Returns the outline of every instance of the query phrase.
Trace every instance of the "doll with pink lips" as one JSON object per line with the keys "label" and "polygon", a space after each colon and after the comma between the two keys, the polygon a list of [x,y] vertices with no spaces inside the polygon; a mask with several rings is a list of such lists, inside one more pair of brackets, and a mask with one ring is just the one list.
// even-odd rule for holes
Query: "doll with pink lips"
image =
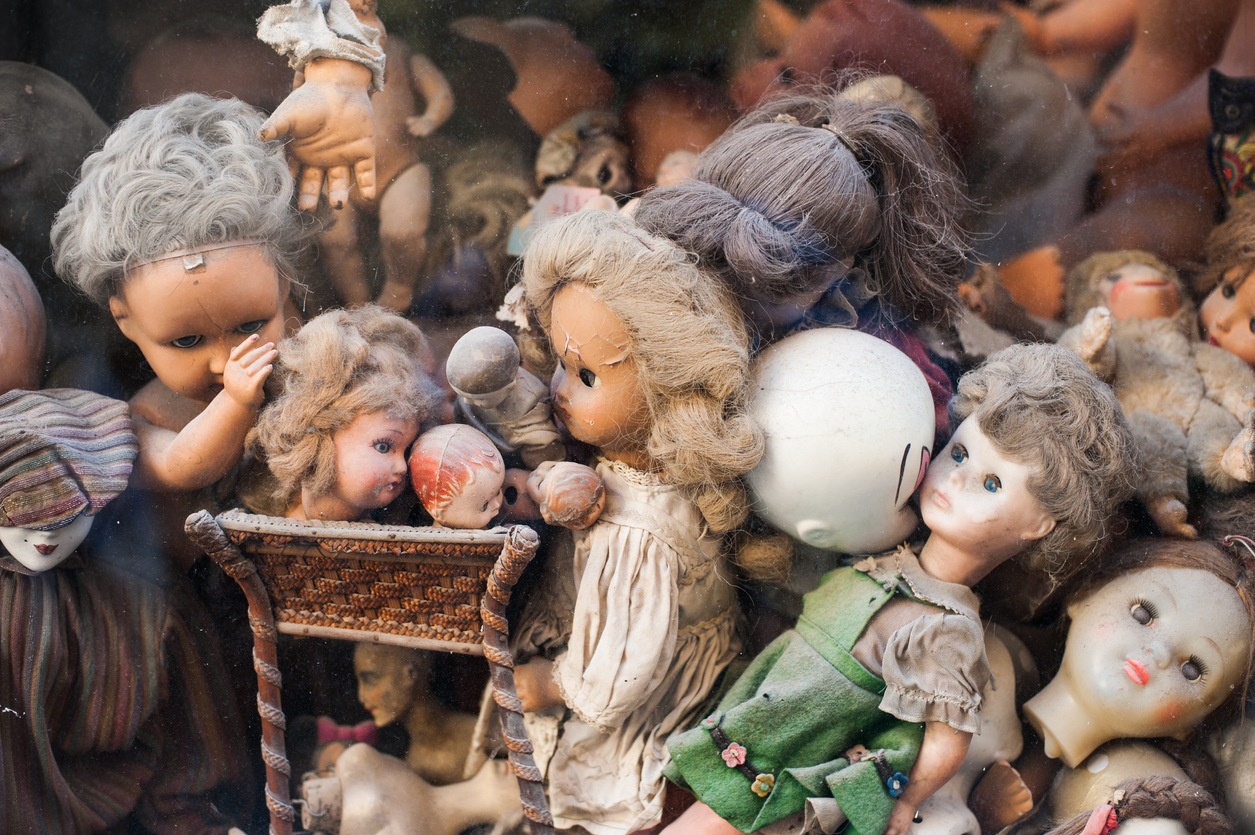
{"label": "doll with pink lips", "polygon": [[1255,575],[1242,560],[1207,541],[1147,540],[1130,544],[1102,562],[1072,596],[1066,610],[1071,621],[1062,665],[1057,676],[1023,707],[1026,716],[1045,741],[1045,753],[1075,769],[1096,747],[1112,739],[1170,737],[1186,740],[1209,715],[1241,701],[1252,658],[1252,626],[1255,622]]}
{"label": "doll with pink lips", "polygon": [[1248,197],[1235,202],[1227,219],[1215,228],[1208,237],[1204,248],[1205,268],[1199,276],[1196,290],[1209,291],[1200,309],[1200,320],[1208,342],[1236,355],[1248,364],[1255,365],[1255,282],[1247,282],[1255,270],[1255,200]]}
{"label": "doll with pink lips", "polygon": [[440,393],[422,371],[421,358],[426,351],[426,341],[418,327],[384,308],[370,305],[352,310],[333,310],[316,317],[283,343],[276,378],[283,392],[261,412],[247,444],[264,460],[277,482],[273,497],[282,515],[292,518],[325,521],[356,521],[398,499],[408,484],[407,453]]}

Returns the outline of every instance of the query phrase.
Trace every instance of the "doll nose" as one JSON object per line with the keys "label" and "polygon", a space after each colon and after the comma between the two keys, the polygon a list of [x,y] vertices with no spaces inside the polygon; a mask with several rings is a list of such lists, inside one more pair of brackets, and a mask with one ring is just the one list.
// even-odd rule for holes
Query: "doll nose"
{"label": "doll nose", "polygon": [[1170,647],[1165,642],[1155,642],[1150,645],[1149,650],[1150,656],[1154,664],[1161,669],[1168,667],[1172,660],[1173,654]]}

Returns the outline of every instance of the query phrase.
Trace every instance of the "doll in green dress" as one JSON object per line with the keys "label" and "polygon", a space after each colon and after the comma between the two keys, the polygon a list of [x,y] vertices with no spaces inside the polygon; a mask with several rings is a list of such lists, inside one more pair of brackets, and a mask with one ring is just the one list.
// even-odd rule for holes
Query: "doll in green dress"
{"label": "doll in green dress", "polygon": [[754,832],[801,814],[808,798],[831,798],[849,820],[853,835],[905,835],[918,805],[955,774],[979,725],[980,694],[989,677],[977,600],[970,587],[1012,556],[1034,568],[1059,569],[1089,557],[1103,538],[1108,516],[1132,491],[1133,450],[1124,417],[1110,389],[1064,349],[1051,345],[1014,345],[998,353],[962,379],[949,411],[958,430],[928,469],[919,493],[920,512],[931,533],[921,548],[908,547],[831,571],[807,597],[797,625],[766,648],[698,728],[670,737],[668,777],[693,791],[700,800],[672,825],[671,834]]}

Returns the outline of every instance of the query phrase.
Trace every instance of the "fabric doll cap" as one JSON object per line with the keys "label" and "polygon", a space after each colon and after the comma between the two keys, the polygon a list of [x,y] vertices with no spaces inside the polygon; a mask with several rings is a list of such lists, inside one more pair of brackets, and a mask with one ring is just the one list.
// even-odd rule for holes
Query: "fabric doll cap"
{"label": "fabric doll cap", "polygon": [[14,390],[0,395],[0,526],[50,531],[67,525],[84,512],[92,516],[126,488],[138,447],[126,403],[88,391],[72,389],[54,389],[39,391]]}

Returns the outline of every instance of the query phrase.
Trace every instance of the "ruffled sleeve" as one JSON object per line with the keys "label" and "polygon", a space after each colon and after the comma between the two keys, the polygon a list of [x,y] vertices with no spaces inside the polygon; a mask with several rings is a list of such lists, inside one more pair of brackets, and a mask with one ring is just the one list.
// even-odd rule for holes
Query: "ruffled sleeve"
{"label": "ruffled sleeve", "polygon": [[676,648],[678,625],[677,583],[678,557],[666,543],[637,527],[599,523],[590,530],[587,559],[579,583],[568,650],[556,660],[556,682],[568,706],[584,721],[607,733],[619,727],[625,717],[645,702],[667,674]]}
{"label": "ruffled sleeve", "polygon": [[887,686],[879,709],[906,721],[917,722],[940,721],[958,730],[979,733],[980,724],[977,714],[981,704],[983,689],[991,677],[984,651],[983,633],[979,622],[947,611],[918,618],[894,632],[886,644],[883,659],[883,678]]}

